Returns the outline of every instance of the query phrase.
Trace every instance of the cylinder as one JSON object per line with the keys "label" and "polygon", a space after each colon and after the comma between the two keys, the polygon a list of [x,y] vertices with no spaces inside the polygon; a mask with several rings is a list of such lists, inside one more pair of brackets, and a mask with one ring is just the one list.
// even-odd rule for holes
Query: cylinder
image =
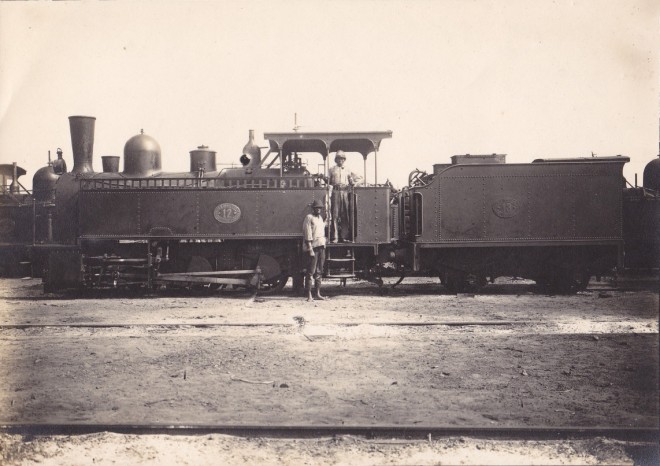
{"label": "cylinder", "polygon": [[104,173],[119,173],[119,168],[120,156],[102,156],[102,167]]}
{"label": "cylinder", "polygon": [[216,152],[208,149],[208,147],[203,145],[194,150],[190,151],[190,172],[195,173],[203,170],[205,172],[213,172],[217,171],[216,160]]}
{"label": "cylinder", "polygon": [[93,154],[95,117],[81,116],[70,116],[69,118],[74,165],[71,172],[75,174],[82,173],[93,173]]}

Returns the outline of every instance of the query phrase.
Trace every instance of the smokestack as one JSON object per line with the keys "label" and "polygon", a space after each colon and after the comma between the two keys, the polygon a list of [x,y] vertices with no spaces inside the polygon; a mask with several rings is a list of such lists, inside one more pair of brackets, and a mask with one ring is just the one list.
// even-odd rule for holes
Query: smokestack
{"label": "smokestack", "polygon": [[95,117],[79,116],[70,116],[69,118],[74,165],[71,173],[93,173],[93,153],[94,133]]}

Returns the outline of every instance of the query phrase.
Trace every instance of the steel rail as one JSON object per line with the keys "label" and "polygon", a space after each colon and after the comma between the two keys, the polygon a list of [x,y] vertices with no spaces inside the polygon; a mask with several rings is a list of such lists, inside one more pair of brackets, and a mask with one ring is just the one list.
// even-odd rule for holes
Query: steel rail
{"label": "steel rail", "polygon": [[[96,299],[148,299],[174,297],[190,297],[183,292],[175,293],[173,289],[162,292],[152,290],[141,292],[135,291],[122,293],[122,289],[108,288],[102,289],[89,289],[48,296],[25,296],[1,297],[0,300],[31,301],[70,301]],[[438,291],[431,288],[432,284],[411,284],[411,289],[403,290],[397,287],[393,292],[389,287],[349,288],[341,288],[341,296],[353,296],[381,294],[394,296],[411,294],[468,297],[517,296],[521,293],[505,290],[509,292],[500,292],[493,290],[471,293],[449,293],[445,291]],[[227,290],[210,292],[206,295],[192,296],[196,298],[211,299],[239,299],[243,298],[252,299],[254,292],[247,290],[241,289],[239,290]],[[283,301],[303,299],[302,296],[292,295],[286,291],[279,295],[274,296],[257,291],[256,298],[259,302]],[[585,292],[656,291],[650,287],[628,287],[604,288],[587,288]],[[535,293],[531,296],[545,297],[548,293]],[[176,280],[182,282],[191,282],[194,280]],[[561,296],[576,296],[574,295],[557,295]],[[243,286],[243,283],[236,283]],[[158,276],[154,279],[158,281]]]}
{"label": "steel rail", "polygon": [[464,436],[494,439],[523,439],[528,440],[606,437],[627,440],[656,442],[660,434],[658,427],[571,426],[533,426],[499,427],[468,426],[464,427],[448,426],[389,425],[385,424],[371,425],[251,425],[229,424],[166,424],[42,423],[0,423],[0,432],[12,434],[35,435],[75,435],[108,432],[124,434],[153,434],[186,435],[223,434],[247,437],[307,438],[348,435],[357,435],[369,438],[382,438],[429,439],[456,436]]}
{"label": "steel rail", "polygon": [[[250,322],[246,323],[175,323],[169,324],[165,323],[105,324],[0,324],[0,330],[11,329],[54,328],[125,328],[148,327],[164,328],[181,327],[206,328],[217,327],[298,327],[302,325],[296,323]],[[322,322],[306,321],[315,326],[324,326],[353,327],[361,325],[411,327],[436,326],[494,326],[525,325],[539,323],[532,321],[463,321],[431,322],[348,322],[326,323]]]}

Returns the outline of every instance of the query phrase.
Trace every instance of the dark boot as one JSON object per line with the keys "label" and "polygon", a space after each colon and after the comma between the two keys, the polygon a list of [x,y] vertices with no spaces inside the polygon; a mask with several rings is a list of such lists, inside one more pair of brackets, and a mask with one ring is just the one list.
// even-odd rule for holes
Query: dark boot
{"label": "dark boot", "polygon": [[305,287],[307,299],[308,302],[313,301],[312,292],[311,288],[312,288],[311,278],[307,277],[305,281]]}
{"label": "dark boot", "polygon": [[320,294],[320,292],[322,281],[321,279],[317,279],[315,283],[315,299],[320,300],[325,300],[326,298]]}

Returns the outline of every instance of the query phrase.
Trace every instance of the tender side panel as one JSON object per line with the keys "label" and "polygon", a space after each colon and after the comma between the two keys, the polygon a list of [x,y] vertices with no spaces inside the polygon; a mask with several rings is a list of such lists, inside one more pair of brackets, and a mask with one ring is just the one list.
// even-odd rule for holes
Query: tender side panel
{"label": "tender side panel", "polygon": [[388,243],[390,240],[390,207],[389,203],[390,191],[388,187],[355,187],[357,233],[355,240],[358,243]]}
{"label": "tender side panel", "polygon": [[474,165],[456,166],[441,173],[427,186],[416,190],[421,196],[423,204],[423,232],[415,240],[421,243],[452,243],[542,241],[569,241],[620,240],[622,236],[621,207],[622,203],[622,163],[606,162],[586,162],[582,163],[543,163],[512,165]]}
{"label": "tender side panel", "polygon": [[477,177],[457,177],[447,178],[443,178],[432,183],[435,189],[421,190],[423,207],[422,211],[424,216],[422,233],[417,241],[426,242],[461,240],[475,240],[484,237],[483,209],[484,193],[482,179]]}
{"label": "tender side panel", "polygon": [[[529,178],[517,178],[505,176],[495,176],[482,178],[483,193],[481,201],[483,217],[482,222],[483,227],[482,238],[523,238],[539,236],[534,232],[535,218],[534,206],[536,202],[530,198],[531,191]],[[542,231],[548,231],[544,227]]]}
{"label": "tender side panel", "polygon": [[543,172],[519,179],[529,186],[528,194],[529,216],[529,230],[527,235],[521,238],[534,238],[555,240],[576,238],[576,208],[582,195],[577,184],[582,180],[568,175],[560,176],[551,175],[543,176]]}
{"label": "tender side panel", "polygon": [[576,235],[585,238],[622,238],[623,234],[622,215],[622,198],[624,182],[621,173],[606,174],[602,169],[591,175],[587,174],[588,183],[578,183],[577,189],[580,201],[575,204],[576,220]]}

